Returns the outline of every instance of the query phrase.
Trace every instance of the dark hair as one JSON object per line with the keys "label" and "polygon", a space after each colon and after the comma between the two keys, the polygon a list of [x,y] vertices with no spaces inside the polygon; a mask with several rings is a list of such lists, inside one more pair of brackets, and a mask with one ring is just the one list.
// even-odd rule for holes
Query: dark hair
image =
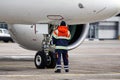
{"label": "dark hair", "polygon": [[60,26],[66,26],[66,22],[65,21],[61,21]]}

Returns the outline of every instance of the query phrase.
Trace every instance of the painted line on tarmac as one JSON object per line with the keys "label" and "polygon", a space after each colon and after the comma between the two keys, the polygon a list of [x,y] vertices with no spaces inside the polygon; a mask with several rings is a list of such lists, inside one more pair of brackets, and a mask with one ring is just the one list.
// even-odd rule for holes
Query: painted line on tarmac
{"label": "painted line on tarmac", "polygon": [[[0,61],[20,61],[18,60],[27,61],[33,61],[34,59],[34,55],[21,55],[15,56],[7,55],[4,55],[0,56]],[[76,54],[79,58],[79,55],[82,57],[86,56],[84,57],[89,56],[94,56],[92,57],[97,56],[120,56],[120,53],[114,53],[116,54],[108,53],[103,54],[105,53],[101,54],[89,53],[81,54],[78,53],[74,54],[68,54],[71,56],[76,56]]]}
{"label": "painted line on tarmac", "polygon": [[35,79],[46,80],[120,80],[120,73],[116,73],[104,74],[76,74],[66,73],[68,74],[62,73],[64,74],[60,73],[61,74],[57,73],[58,74],[54,73],[52,74],[47,74],[33,75],[12,75],[14,74],[10,75],[0,75],[0,78],[5,78],[3,79],[7,78],[11,79],[15,79],[15,80],[19,78],[23,79],[27,79],[31,80]]}
{"label": "painted line on tarmac", "polygon": [[12,61],[11,60],[15,61],[19,60],[17,61],[21,60],[26,61],[30,61],[34,60],[34,56],[30,56],[26,55],[27,56],[23,55],[25,56],[18,55],[20,56],[0,56],[0,61],[10,61],[8,60]]}
{"label": "painted line on tarmac", "polygon": [[85,55],[90,56],[100,56],[98,55],[103,56],[120,56],[120,53],[113,53],[115,54],[111,53],[77,53],[73,54],[74,53],[68,55],[73,55],[77,56],[75,55],[87,56]]}
{"label": "painted line on tarmac", "polygon": [[5,77],[3,76],[10,77],[27,77],[32,76],[30,77],[35,76],[35,77],[40,76],[44,76],[42,75],[47,76],[64,76],[62,75],[67,76],[112,76],[110,77],[115,76],[119,76],[120,78],[120,73],[115,73],[101,74],[97,73],[99,74],[75,74],[71,73],[73,74],[69,73],[62,73],[64,74],[60,73],[52,73],[54,74],[50,73],[52,74],[47,74],[33,75],[26,75],[28,74],[23,75],[17,74],[19,75],[13,75],[15,74],[9,75],[0,75],[0,77]]}

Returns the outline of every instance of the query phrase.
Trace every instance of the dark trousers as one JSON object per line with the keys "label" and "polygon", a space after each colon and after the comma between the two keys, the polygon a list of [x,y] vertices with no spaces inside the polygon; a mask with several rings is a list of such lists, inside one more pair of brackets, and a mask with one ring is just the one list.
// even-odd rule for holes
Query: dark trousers
{"label": "dark trousers", "polygon": [[56,67],[57,69],[61,69],[61,56],[63,58],[64,68],[64,69],[68,69],[69,68],[68,64],[69,66],[68,55],[68,51],[66,50],[58,49],[54,52],[56,52],[56,56],[57,60],[56,63]]}

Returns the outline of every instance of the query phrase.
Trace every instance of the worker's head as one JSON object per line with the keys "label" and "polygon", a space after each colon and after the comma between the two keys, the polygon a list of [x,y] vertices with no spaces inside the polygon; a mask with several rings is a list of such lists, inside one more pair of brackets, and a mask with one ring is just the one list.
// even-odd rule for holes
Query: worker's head
{"label": "worker's head", "polygon": [[66,22],[65,21],[61,21],[60,26],[66,26]]}

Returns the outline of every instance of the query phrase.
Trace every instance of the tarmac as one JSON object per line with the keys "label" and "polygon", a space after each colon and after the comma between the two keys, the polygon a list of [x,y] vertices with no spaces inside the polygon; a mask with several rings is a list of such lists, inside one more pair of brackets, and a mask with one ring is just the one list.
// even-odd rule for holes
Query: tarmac
{"label": "tarmac", "polygon": [[63,68],[62,70],[62,73],[57,73],[59,74],[54,73],[54,70],[56,69],[37,69],[35,68],[33,58],[34,60],[34,56],[36,53],[36,51],[32,51],[21,48],[18,44],[14,43],[0,43],[0,80],[120,80],[120,41],[118,40],[105,40],[101,41],[85,41],[77,48],[73,50],[69,51],[70,73],[65,73]]}

